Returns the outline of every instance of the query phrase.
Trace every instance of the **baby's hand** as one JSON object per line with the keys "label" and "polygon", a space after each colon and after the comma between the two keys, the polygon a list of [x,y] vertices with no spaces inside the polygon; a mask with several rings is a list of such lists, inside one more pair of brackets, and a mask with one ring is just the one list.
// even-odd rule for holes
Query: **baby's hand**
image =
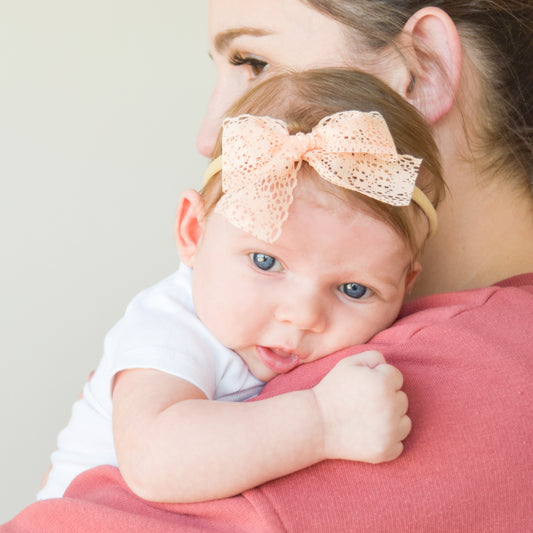
{"label": "baby's hand", "polygon": [[328,459],[342,459],[376,463],[393,460],[399,456],[403,449],[402,440],[410,433],[411,421],[406,414],[408,403],[406,394],[400,390],[403,384],[402,374],[395,368],[385,363],[384,357],[377,351],[369,351],[342,359],[323,379],[313,390],[322,416],[324,431],[324,453]]}

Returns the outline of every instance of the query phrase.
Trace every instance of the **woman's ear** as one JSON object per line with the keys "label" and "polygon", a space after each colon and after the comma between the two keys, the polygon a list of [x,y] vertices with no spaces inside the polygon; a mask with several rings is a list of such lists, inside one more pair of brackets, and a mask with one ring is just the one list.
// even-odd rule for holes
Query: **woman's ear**
{"label": "woman's ear", "polygon": [[175,238],[181,261],[187,265],[192,267],[203,233],[205,224],[204,218],[205,212],[205,205],[203,199],[197,191],[188,188],[181,196],[177,208],[175,223]]}
{"label": "woman's ear", "polygon": [[434,124],[450,110],[454,103],[458,88],[461,72],[462,56],[460,39],[455,24],[446,12],[436,7],[424,7],[411,16],[405,25],[402,35],[402,44],[407,46],[410,51],[407,60],[410,75],[403,89],[402,95],[419,110],[430,124]]}

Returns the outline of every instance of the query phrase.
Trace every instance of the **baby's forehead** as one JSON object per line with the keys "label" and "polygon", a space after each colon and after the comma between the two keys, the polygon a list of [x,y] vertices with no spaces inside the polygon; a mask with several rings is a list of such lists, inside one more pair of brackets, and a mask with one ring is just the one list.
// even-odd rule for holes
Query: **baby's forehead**
{"label": "baby's forehead", "polygon": [[362,212],[369,215],[373,215],[373,211],[359,195],[353,192],[333,184],[321,177],[316,170],[315,170],[304,161],[297,175],[297,184],[293,192],[293,196],[295,200],[301,199],[306,201],[317,208],[330,209],[337,213],[340,211],[348,216],[350,212]]}
{"label": "baby's forehead", "polygon": [[[356,221],[367,217],[389,229],[406,248],[410,249],[410,254],[414,260],[423,246],[426,236],[426,219],[412,206],[403,207],[389,206],[356,192],[335,185],[322,178],[314,169],[304,161],[298,173],[297,184],[293,192],[295,202],[302,201],[306,203],[308,207],[327,211],[342,224],[352,224]],[[409,223],[410,219],[415,235],[413,245],[409,244],[408,231],[405,225]],[[402,215],[398,217],[400,210]]]}
{"label": "baby's forehead", "polygon": [[370,219],[387,230],[394,231],[387,222],[378,217],[364,201],[352,192],[332,184],[319,177],[315,170],[308,167],[299,171],[297,183],[293,191],[293,200],[288,210],[288,219],[297,216],[301,224],[303,220],[301,212],[305,213],[305,218],[321,217],[329,222],[333,228],[340,226],[344,227],[351,226],[355,228],[365,220]]}

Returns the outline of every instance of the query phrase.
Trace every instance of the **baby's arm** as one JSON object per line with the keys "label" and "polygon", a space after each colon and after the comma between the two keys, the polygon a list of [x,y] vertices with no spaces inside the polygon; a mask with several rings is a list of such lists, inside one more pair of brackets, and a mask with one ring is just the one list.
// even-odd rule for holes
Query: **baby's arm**
{"label": "baby's arm", "polygon": [[347,459],[374,463],[395,459],[402,451],[402,441],[410,431],[410,419],[405,415],[408,400],[401,389],[402,377],[399,371],[385,363],[379,352],[367,352],[341,360],[314,389],[287,393],[273,398],[243,403],[206,400],[202,392],[188,382],[155,370],[127,370],[117,376],[113,397],[113,420],[115,444],[120,469],[125,480],[135,493],[148,500],[171,502],[192,502],[227,497],[326,459]]}

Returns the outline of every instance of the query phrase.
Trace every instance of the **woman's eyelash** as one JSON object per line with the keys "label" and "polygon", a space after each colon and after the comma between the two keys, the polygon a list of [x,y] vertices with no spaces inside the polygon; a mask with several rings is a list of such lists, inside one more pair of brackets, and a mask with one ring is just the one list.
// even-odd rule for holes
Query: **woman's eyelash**
{"label": "woman's eyelash", "polygon": [[251,70],[254,75],[259,75],[268,65],[266,62],[254,57],[249,56],[245,57],[238,53],[234,53],[230,58],[229,61],[232,65],[237,66],[245,65],[249,66]]}

